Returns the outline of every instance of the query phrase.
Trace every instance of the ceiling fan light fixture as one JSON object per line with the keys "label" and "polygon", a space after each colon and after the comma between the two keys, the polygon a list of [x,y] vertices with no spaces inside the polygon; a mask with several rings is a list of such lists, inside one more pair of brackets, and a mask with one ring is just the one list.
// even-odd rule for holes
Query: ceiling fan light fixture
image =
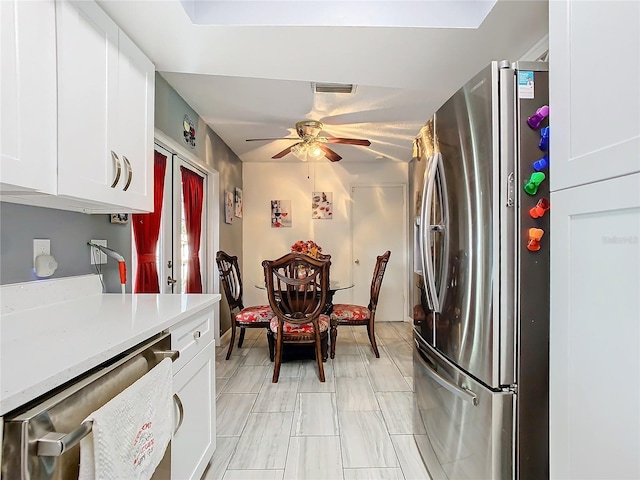
{"label": "ceiling fan light fixture", "polygon": [[313,160],[317,160],[325,156],[324,151],[320,147],[317,142],[306,142],[294,145],[291,149],[291,153],[299,159],[303,161]]}

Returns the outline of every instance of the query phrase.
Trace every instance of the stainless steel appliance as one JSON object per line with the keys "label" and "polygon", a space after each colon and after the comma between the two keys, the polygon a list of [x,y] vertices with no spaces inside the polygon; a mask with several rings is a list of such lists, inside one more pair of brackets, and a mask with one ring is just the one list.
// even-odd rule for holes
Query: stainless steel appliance
{"label": "stainless steel appliance", "polygon": [[[425,165],[423,178],[417,178],[416,201],[421,207],[415,225],[414,322],[414,375],[416,443],[433,479],[548,478],[548,343],[549,321],[549,246],[548,179],[538,183],[543,177],[532,173],[549,174],[542,161],[549,138],[542,138],[540,127],[547,127],[548,83],[547,63],[537,62],[521,63],[493,62],[467,83],[440,108],[427,125]],[[526,121],[535,114],[544,123],[530,127]],[[536,206],[544,208],[530,212]]]}
{"label": "stainless steel appliance", "polygon": [[[10,414],[4,418],[1,473],[1,480],[64,480],[77,479],[79,474],[80,440],[91,431],[91,422],[82,422],[91,413],[99,408],[148,372],[165,357],[178,358],[178,352],[170,350],[170,334],[160,334],[120,355],[70,383]],[[170,444],[153,477],[154,480],[169,479],[171,474],[171,451]],[[182,408],[179,398],[174,396],[179,415],[178,428],[182,418]]]}

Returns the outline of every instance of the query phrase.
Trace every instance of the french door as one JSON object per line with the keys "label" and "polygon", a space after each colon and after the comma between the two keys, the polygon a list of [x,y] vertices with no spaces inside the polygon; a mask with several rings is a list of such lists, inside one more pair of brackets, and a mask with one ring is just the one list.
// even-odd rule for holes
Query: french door
{"label": "french door", "polygon": [[[201,266],[206,269],[206,250],[208,233],[209,229],[207,223],[209,217],[207,213],[208,203],[205,198],[208,191],[208,173],[194,164],[156,144],[156,150],[167,156],[167,167],[165,173],[164,191],[160,235],[157,253],[158,257],[160,292],[167,294],[174,294],[186,292],[189,252],[182,181],[181,167],[195,173],[203,178],[203,190],[205,195],[201,217],[201,229],[199,257]],[[208,292],[207,275],[201,274],[202,292]]]}

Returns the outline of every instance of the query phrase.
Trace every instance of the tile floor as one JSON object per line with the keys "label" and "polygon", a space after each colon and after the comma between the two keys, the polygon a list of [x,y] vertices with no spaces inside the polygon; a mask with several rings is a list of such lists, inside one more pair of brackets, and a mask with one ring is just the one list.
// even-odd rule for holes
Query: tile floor
{"label": "tile floor", "polygon": [[282,364],[279,383],[271,383],[273,367],[269,360],[265,332],[261,329],[248,329],[243,349],[235,348],[229,361],[224,360],[229,339],[226,334],[216,355],[217,433],[217,448],[202,480],[265,479],[327,480],[340,479],[349,480],[376,479],[429,480],[414,443],[412,435],[412,364],[411,325],[407,323],[379,323],[375,324],[380,358],[376,359],[371,349],[364,327],[339,327],[335,359],[325,362],[326,383],[318,381],[317,366],[314,359],[290,360]]}

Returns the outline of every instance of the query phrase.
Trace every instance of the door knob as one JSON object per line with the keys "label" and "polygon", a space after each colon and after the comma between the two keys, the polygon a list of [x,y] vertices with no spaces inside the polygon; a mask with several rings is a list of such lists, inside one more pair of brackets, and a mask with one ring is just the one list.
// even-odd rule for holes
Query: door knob
{"label": "door knob", "polygon": [[359,259],[357,259],[353,262],[358,265],[360,264],[360,263]]}
{"label": "door knob", "polygon": [[168,276],[167,279],[167,285],[172,285],[178,282],[174,279],[170,276]]}

